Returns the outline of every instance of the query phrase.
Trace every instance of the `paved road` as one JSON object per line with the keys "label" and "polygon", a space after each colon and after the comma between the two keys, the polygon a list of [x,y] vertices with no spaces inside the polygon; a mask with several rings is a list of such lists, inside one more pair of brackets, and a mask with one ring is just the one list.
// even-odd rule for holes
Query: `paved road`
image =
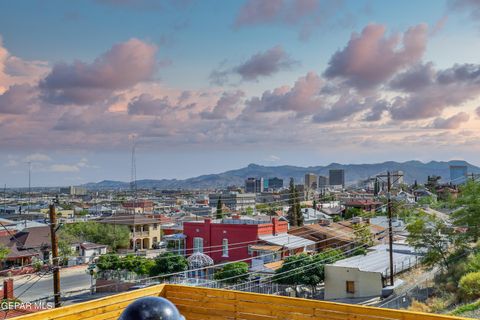
{"label": "paved road", "polygon": [[[53,285],[52,274],[50,273],[40,278],[41,275],[18,276],[14,278],[14,295],[23,301],[30,301],[46,297],[53,297]],[[90,276],[85,271],[87,267],[77,267],[62,269],[61,272],[61,290],[62,292],[82,289],[90,287]]]}

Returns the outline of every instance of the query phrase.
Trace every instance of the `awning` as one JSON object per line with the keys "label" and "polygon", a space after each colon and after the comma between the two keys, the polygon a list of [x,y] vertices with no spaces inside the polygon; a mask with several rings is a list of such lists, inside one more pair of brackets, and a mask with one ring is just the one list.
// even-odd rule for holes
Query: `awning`
{"label": "awning", "polygon": [[281,246],[269,245],[253,245],[249,248],[252,250],[261,251],[279,251],[283,248]]}

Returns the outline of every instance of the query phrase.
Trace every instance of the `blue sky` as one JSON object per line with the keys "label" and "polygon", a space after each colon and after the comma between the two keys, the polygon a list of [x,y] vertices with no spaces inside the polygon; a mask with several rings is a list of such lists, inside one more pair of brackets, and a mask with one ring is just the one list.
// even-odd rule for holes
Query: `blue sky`
{"label": "blue sky", "polygon": [[[480,27],[480,5],[468,0],[380,1],[265,0],[211,1],[204,0],[162,1],[103,0],[53,1],[0,1],[0,135],[5,138],[0,141],[0,183],[15,186],[25,185],[26,160],[34,161],[34,185],[77,184],[105,179],[129,180],[131,137],[136,136],[138,147],[138,178],[181,178],[233,169],[253,162],[263,164],[322,165],[330,162],[361,163],[391,160],[434,160],[464,159],[477,164],[479,125],[478,96],[480,92],[474,78],[478,62]],[[403,79],[405,74],[411,74],[410,83],[428,78],[428,85],[412,89]],[[223,76],[214,81],[214,72]],[[449,90],[458,93],[448,97]]]}

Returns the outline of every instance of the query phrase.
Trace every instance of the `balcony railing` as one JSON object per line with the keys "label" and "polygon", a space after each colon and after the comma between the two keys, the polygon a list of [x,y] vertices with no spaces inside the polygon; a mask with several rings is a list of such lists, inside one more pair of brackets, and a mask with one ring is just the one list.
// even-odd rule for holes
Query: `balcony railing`
{"label": "balcony railing", "polygon": [[316,319],[329,320],[355,319],[362,320],[439,320],[466,319],[456,317],[399,310],[383,309],[378,308],[311,300],[224,290],[174,285],[166,284],[123,293],[108,297],[51,310],[38,312],[33,314],[15,318],[19,320],[41,320],[45,319],[58,320],[80,319],[97,320],[116,320],[126,306],[136,299],[146,296],[161,296],[167,298],[175,304],[187,320],[223,319],[280,320]]}

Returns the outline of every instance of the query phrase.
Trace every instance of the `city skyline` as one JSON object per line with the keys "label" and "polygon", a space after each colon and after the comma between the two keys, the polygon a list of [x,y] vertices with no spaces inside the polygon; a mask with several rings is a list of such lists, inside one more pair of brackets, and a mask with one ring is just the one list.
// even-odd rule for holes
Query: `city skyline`
{"label": "city skyline", "polygon": [[0,170],[1,185],[26,186],[28,163],[32,162],[34,185],[74,185],[106,179],[129,181],[132,140],[137,142],[137,179],[184,178],[234,169],[249,164],[311,166],[332,163],[374,163],[388,161],[463,159],[478,165],[480,112],[480,65],[476,54],[480,32],[480,2],[461,0],[386,3],[381,1],[252,0],[223,2],[213,1],[86,0],[73,3],[58,1],[21,1],[0,3]]}

